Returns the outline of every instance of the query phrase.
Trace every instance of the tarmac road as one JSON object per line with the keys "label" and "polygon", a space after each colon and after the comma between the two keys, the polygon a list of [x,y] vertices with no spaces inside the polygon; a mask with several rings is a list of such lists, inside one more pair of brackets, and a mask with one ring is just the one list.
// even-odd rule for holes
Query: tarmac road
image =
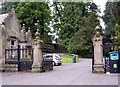
{"label": "tarmac road", "polygon": [[118,75],[114,75],[98,74],[93,74],[91,70],[91,59],[80,59],[82,60],[78,63],[70,64],[64,64],[61,66],[54,66],[54,70],[49,72],[41,73],[27,73],[23,72],[13,73],[3,73],[2,76],[3,77],[2,80],[2,84],[5,85],[118,85]]}

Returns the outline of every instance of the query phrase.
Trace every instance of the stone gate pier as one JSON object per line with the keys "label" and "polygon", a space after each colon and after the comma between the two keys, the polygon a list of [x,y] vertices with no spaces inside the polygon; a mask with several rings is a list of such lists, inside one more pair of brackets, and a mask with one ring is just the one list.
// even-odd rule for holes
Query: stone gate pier
{"label": "stone gate pier", "polygon": [[96,32],[95,36],[93,38],[93,60],[92,58],[93,62],[92,66],[93,68],[93,72],[99,72],[97,73],[101,72],[104,72],[104,63],[103,59],[104,61],[103,54],[103,38],[100,33],[101,28],[98,26],[95,28]]}
{"label": "stone gate pier", "polygon": [[40,30],[37,30],[36,35],[35,33],[36,37],[34,40],[33,45],[33,54],[34,52],[33,57],[33,61],[34,59],[32,67],[32,72],[42,72],[43,68],[42,70],[42,64],[43,60],[42,55],[42,40],[40,40],[40,33],[38,31]]}

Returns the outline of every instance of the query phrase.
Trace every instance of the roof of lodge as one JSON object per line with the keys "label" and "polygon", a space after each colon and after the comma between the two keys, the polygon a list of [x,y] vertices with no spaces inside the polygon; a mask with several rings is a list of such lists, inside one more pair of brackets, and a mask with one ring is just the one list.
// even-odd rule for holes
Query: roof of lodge
{"label": "roof of lodge", "polygon": [[0,17],[0,23],[1,25],[3,21],[4,23],[4,19],[10,14],[1,14]]}

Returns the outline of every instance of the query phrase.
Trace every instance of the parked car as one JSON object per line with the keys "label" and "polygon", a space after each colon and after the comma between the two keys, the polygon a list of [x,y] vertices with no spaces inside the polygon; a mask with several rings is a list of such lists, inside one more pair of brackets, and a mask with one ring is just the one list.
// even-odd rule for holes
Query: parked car
{"label": "parked car", "polygon": [[48,59],[52,57],[53,59],[53,65],[61,65],[62,63],[62,57],[60,55],[56,54],[52,53],[54,54],[47,54],[43,55],[43,58],[47,58]]}

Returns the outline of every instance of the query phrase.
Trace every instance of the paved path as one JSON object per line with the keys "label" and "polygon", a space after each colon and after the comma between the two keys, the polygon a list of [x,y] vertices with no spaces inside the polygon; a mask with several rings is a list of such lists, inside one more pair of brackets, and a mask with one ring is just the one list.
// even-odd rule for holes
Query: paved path
{"label": "paved path", "polygon": [[89,59],[82,59],[81,62],[74,64],[67,64],[60,66],[54,66],[54,71],[43,73],[25,73],[21,72],[17,73],[3,73],[3,77],[2,84],[5,85],[118,85],[118,75],[114,75],[98,74],[93,74],[91,71],[91,60]]}

